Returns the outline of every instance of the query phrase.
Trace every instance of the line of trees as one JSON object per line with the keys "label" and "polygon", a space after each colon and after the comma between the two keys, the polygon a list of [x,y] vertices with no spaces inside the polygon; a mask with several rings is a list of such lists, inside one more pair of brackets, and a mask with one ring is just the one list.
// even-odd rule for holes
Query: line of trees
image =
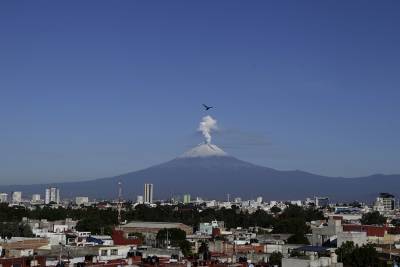
{"label": "line of trees", "polygon": [[0,222],[0,236],[3,240],[4,238],[19,237],[33,237],[33,234],[31,229],[30,226],[21,222]]}
{"label": "line of trees", "polygon": [[306,234],[311,232],[310,227],[305,223],[315,220],[319,220],[324,218],[323,213],[320,211],[313,208],[303,208],[295,205],[291,205],[287,208],[277,217],[273,226],[273,233],[287,233],[294,234],[288,239],[288,243],[295,244],[309,244],[309,242],[305,235]]}
{"label": "line of trees", "polygon": [[372,211],[374,212],[364,213],[360,221],[362,224],[369,225],[382,225],[386,223],[386,218],[377,211]]}
{"label": "line of trees", "polygon": [[[219,209],[206,208],[200,209],[196,207],[186,205],[149,207],[145,205],[139,205],[134,208],[126,205],[122,213],[122,219],[129,221],[135,220],[146,221],[159,221],[180,222],[192,226],[196,230],[200,222],[209,222],[213,220],[225,221],[225,228],[232,228],[241,227],[245,228],[258,226],[263,228],[272,227],[275,233],[287,233],[294,234],[290,242],[297,243],[308,243],[304,235],[310,231],[305,222],[313,220],[323,219],[323,213],[313,208],[304,208],[291,205],[279,214],[274,215],[270,214],[263,210],[258,210],[253,213],[241,210],[239,207],[234,206],[230,209],[223,208]],[[23,217],[34,219],[46,219],[50,221],[59,220],[70,218],[78,220],[77,230],[97,233],[110,234],[113,226],[118,223],[117,216],[117,211],[114,209],[99,209],[95,207],[84,207],[79,209],[65,208],[61,208],[54,209],[47,207],[38,207],[34,210],[29,210],[22,207],[9,207],[5,204],[0,204],[0,222],[20,222]]]}
{"label": "line of trees", "polygon": [[378,252],[376,250],[371,244],[367,244],[360,247],[356,245],[351,241],[347,241],[340,246],[335,252],[338,256],[338,261],[343,263],[344,267],[369,267],[388,266],[380,261],[378,256]]}

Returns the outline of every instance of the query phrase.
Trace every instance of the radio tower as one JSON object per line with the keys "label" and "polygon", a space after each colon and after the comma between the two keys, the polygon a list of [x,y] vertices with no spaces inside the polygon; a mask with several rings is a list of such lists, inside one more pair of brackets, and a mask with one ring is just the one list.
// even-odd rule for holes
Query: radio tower
{"label": "radio tower", "polygon": [[122,202],[122,184],[119,180],[118,185],[118,206],[117,204],[118,210],[118,223],[120,227],[121,224],[121,218]]}

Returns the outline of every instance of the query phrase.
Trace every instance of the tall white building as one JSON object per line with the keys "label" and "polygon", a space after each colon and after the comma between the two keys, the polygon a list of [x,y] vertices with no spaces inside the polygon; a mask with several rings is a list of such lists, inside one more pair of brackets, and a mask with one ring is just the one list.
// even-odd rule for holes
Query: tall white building
{"label": "tall white building", "polygon": [[40,194],[33,194],[32,197],[32,202],[35,203],[40,202],[41,198]]}
{"label": "tall white building", "polygon": [[12,193],[12,202],[14,203],[18,203],[22,202],[22,192],[18,191],[16,191]]}
{"label": "tall white building", "polygon": [[147,203],[152,203],[153,201],[153,184],[145,184],[144,187],[144,202]]}
{"label": "tall white building", "polygon": [[183,199],[183,203],[186,204],[190,203],[191,201],[191,195],[189,194],[184,194]]}
{"label": "tall white building", "polygon": [[60,192],[58,188],[53,187],[51,188],[47,188],[45,192],[45,204],[50,204],[52,202],[59,204],[60,202]]}
{"label": "tall white building", "polygon": [[50,202],[50,190],[48,187],[45,191],[45,204],[49,204]]}
{"label": "tall white building", "polygon": [[0,193],[0,203],[3,203],[8,202],[8,194],[6,193]]}

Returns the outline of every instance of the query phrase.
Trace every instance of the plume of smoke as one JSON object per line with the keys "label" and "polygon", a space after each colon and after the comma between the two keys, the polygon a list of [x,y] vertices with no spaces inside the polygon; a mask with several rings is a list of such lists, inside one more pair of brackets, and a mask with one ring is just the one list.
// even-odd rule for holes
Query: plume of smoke
{"label": "plume of smoke", "polygon": [[218,130],[217,123],[217,121],[210,116],[208,115],[202,118],[202,120],[199,125],[198,131],[201,131],[204,137],[207,144],[210,144],[211,142],[211,132],[214,130]]}

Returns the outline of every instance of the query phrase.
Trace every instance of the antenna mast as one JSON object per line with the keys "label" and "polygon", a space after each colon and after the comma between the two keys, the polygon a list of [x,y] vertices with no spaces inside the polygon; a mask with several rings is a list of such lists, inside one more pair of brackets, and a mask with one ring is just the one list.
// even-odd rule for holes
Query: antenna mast
{"label": "antenna mast", "polygon": [[120,227],[121,224],[121,218],[122,202],[122,184],[119,180],[118,185],[118,205],[117,203],[118,211],[118,223]]}

